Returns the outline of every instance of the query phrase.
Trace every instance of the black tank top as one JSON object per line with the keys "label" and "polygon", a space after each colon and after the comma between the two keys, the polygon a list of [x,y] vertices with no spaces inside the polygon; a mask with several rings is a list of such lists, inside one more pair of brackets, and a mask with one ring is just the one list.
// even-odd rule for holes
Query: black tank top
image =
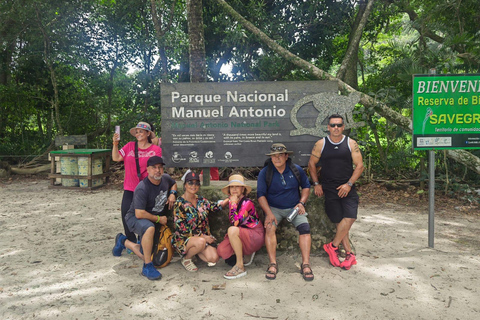
{"label": "black tank top", "polygon": [[329,185],[338,186],[347,182],[351,177],[353,173],[353,164],[350,146],[349,145],[349,138],[344,135],[342,139],[339,143],[335,143],[330,140],[329,136],[324,138],[324,145],[321,154],[321,167],[320,178],[322,184]]}

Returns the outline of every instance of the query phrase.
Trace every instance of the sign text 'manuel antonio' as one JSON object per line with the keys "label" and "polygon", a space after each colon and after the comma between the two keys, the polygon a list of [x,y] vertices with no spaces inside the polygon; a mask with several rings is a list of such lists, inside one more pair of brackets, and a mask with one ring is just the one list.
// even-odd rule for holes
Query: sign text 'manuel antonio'
{"label": "sign text 'manuel antonio'", "polygon": [[[171,92],[171,100],[172,104],[180,103],[185,104],[199,104],[200,106],[222,103],[229,104],[234,103],[281,102],[288,102],[288,88],[281,93],[260,93],[256,90],[252,93],[239,93],[236,91],[227,91],[224,96],[226,100],[222,102],[222,95],[218,94],[181,94],[177,91]],[[278,108],[274,105],[267,108],[243,107],[243,108],[232,106],[228,112],[227,117],[231,118],[240,117],[255,117],[259,118],[272,117],[284,117],[286,114],[286,110],[282,108]],[[172,106],[172,118],[224,118],[224,106],[212,107],[199,109],[197,108],[188,108],[184,106]]]}

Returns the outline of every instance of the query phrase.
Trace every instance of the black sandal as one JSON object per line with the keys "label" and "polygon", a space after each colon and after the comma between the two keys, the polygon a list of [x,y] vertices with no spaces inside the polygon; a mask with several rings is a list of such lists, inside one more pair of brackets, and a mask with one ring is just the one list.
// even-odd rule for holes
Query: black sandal
{"label": "black sandal", "polygon": [[[278,265],[275,263],[270,263],[268,267],[267,266],[266,275],[266,279],[270,280],[274,280],[276,279],[276,275],[278,272]],[[270,268],[273,267],[275,268],[275,271],[270,271]],[[274,275],[269,277],[268,275]]]}
{"label": "black sandal", "polygon": [[[314,280],[313,270],[311,268],[309,264],[303,264],[302,262],[300,272],[303,276],[303,279],[306,281],[310,281]],[[304,272],[304,269],[307,268],[311,270],[307,272]],[[310,276],[311,274],[311,278]]]}

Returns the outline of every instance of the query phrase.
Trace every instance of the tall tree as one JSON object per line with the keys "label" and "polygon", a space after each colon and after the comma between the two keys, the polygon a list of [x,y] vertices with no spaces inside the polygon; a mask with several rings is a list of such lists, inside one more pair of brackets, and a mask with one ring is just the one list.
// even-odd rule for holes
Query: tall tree
{"label": "tall tree", "polygon": [[362,2],[359,4],[359,8],[349,39],[347,50],[341,65],[336,75],[336,77],[351,85],[353,88],[358,89],[358,74],[357,72],[358,56],[359,47],[363,32],[369,16],[373,8],[374,0],[368,0],[368,3]]}
{"label": "tall tree", "polygon": [[206,71],[205,45],[203,16],[203,9],[202,0],[187,0],[187,16],[188,24],[189,46],[190,76],[191,83],[202,82],[206,82],[207,78]]}

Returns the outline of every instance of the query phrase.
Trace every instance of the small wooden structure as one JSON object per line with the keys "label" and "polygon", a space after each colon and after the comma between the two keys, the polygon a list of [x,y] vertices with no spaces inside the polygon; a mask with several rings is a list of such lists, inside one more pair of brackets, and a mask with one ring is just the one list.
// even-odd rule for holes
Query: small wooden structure
{"label": "small wooden structure", "polygon": [[[76,145],[87,145],[87,135],[74,135],[72,136],[57,136],[55,139],[55,146],[63,146],[63,150],[50,151],[51,171],[48,177],[51,181],[49,188],[59,188],[91,190],[103,186],[103,177],[107,184],[110,173],[111,149],[74,149]],[[83,174],[79,174],[78,169],[74,174],[65,172],[61,170],[61,163],[67,163],[66,159],[70,160],[73,159],[72,163],[76,166],[81,158],[83,163],[85,163]],[[94,166],[100,158],[101,173]],[[67,181],[77,181],[77,185],[64,183]],[[105,165],[102,165],[103,158],[105,158]]]}

